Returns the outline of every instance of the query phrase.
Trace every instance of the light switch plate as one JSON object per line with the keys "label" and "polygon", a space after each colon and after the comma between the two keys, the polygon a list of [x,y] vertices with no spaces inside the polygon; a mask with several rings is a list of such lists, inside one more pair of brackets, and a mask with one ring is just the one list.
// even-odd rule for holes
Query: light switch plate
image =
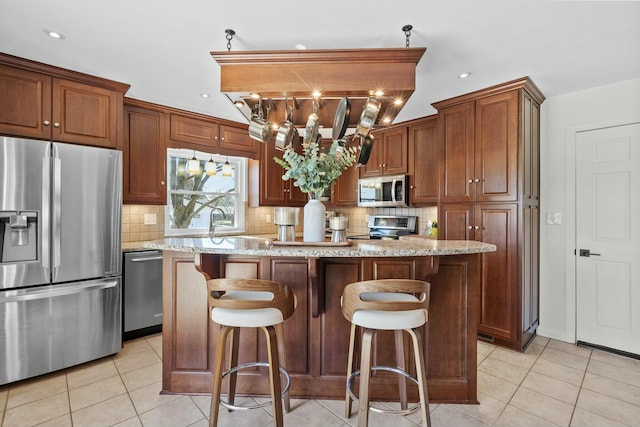
{"label": "light switch plate", "polygon": [[265,218],[265,222],[267,223],[271,223],[272,219],[271,214],[266,214]]}
{"label": "light switch plate", "polygon": [[547,212],[546,215],[546,224],[553,225],[557,225],[562,223],[562,213],[560,212]]}
{"label": "light switch plate", "polygon": [[157,224],[157,215],[155,214],[144,214],[144,225],[153,225]]}

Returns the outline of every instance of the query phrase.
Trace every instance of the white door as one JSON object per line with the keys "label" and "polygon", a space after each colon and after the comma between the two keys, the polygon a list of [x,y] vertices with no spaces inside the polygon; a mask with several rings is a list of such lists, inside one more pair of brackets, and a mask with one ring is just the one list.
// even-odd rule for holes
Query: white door
{"label": "white door", "polygon": [[576,220],[577,340],[640,355],[640,123],[579,132],[576,141]]}

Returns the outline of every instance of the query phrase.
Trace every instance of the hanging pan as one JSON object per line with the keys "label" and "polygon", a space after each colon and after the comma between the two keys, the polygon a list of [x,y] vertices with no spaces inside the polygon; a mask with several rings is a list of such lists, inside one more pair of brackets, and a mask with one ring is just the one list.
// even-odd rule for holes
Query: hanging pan
{"label": "hanging pan", "polygon": [[347,128],[349,124],[351,108],[351,103],[347,97],[343,97],[339,103],[336,112],[333,124],[332,139],[335,140],[341,140],[344,136],[346,132]]}
{"label": "hanging pan", "polygon": [[371,153],[372,147],[373,149],[374,138],[372,134],[368,134],[367,136],[360,136],[360,151],[356,167],[365,166],[369,159]]}
{"label": "hanging pan", "polygon": [[356,129],[356,134],[363,136],[367,136],[374,126],[379,113],[381,108],[381,103],[377,100],[373,98],[368,98],[364,106],[363,110]]}
{"label": "hanging pan", "polygon": [[294,137],[297,137],[297,131],[295,128],[293,121],[293,105],[288,106],[288,100],[285,100],[285,112],[288,107],[289,111],[290,112],[286,113],[286,118],[282,125],[279,128],[277,133],[276,138],[275,148],[281,151],[283,151],[291,146]]}

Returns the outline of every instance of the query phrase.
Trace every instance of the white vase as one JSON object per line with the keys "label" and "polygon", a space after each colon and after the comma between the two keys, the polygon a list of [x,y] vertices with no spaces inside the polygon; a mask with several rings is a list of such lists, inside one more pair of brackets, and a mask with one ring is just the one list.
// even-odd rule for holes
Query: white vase
{"label": "white vase", "polygon": [[325,239],[325,207],[320,200],[312,198],[308,202],[304,207],[303,239],[304,242],[323,242]]}

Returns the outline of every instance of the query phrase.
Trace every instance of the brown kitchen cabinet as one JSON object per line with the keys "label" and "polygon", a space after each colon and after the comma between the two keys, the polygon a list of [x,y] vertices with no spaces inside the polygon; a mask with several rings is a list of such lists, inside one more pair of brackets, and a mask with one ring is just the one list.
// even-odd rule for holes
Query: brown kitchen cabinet
{"label": "brown kitchen cabinet", "polygon": [[3,100],[0,106],[0,133],[17,136],[120,149],[122,144],[122,126],[123,96],[129,86],[124,84],[54,67],[0,53],[0,91],[3,95]]}
{"label": "brown kitchen cabinet", "polygon": [[408,138],[409,167],[410,183],[409,187],[410,193],[410,202],[412,206],[436,205],[439,199],[439,186],[440,140],[438,136],[438,117],[434,115],[420,120],[408,126]]}
{"label": "brown kitchen cabinet", "polygon": [[386,175],[399,175],[408,173],[408,139],[406,126],[401,126],[397,127],[393,127],[380,131],[374,132],[374,142],[368,162],[360,170],[360,177],[366,177]]}
{"label": "brown kitchen cabinet", "polygon": [[260,144],[261,154],[259,169],[259,206],[304,206],[307,201],[307,196],[299,188],[294,186],[292,180],[283,181],[282,176],[285,172],[284,168],[276,163],[273,159],[275,157],[282,157],[282,151],[277,150],[274,143],[266,143]]}
{"label": "brown kitchen cabinet", "polygon": [[333,206],[348,207],[353,207],[357,206],[358,199],[357,196],[357,190],[359,171],[355,166],[355,165],[344,170],[343,169],[342,175],[333,183],[331,190],[331,200],[325,204]]}
{"label": "brown kitchen cabinet", "polygon": [[171,112],[170,117],[170,143],[173,148],[185,148],[217,154],[246,157],[256,159],[259,155],[258,142],[248,136],[248,126],[229,122],[222,122],[211,117],[187,112]]}
{"label": "brown kitchen cabinet", "polygon": [[162,108],[153,108],[151,104],[129,99],[126,99],[124,107],[124,135],[123,158],[123,203],[128,204],[143,204],[162,205],[166,204],[166,143],[168,135],[168,124],[167,115]]}
{"label": "brown kitchen cabinet", "polygon": [[[343,399],[349,340],[349,325],[340,308],[340,297],[346,284],[360,280],[391,278],[414,278],[431,282],[429,327],[423,329],[423,337],[427,343],[426,354],[430,399],[435,402],[477,403],[476,386],[476,330],[479,302],[479,254],[453,256],[372,258],[354,257],[332,258],[294,257],[260,257],[232,255],[198,254],[183,252],[163,251],[163,391],[183,393],[209,393],[211,389],[212,371],[219,327],[211,322],[207,307],[206,277],[251,277],[279,281],[291,287],[296,296],[297,303],[294,315],[284,323],[287,367],[292,379],[290,392],[292,396]],[[266,359],[264,339],[261,333],[246,328],[240,335],[240,363]],[[264,368],[242,370],[238,376],[237,393],[269,395],[268,379]],[[394,338],[392,333],[379,332],[375,339],[376,363],[395,365]],[[379,372],[374,374],[378,385],[372,389],[373,398],[388,400],[397,396],[397,377]],[[414,372],[409,340],[405,340],[406,365],[409,372]],[[413,399],[417,397],[417,388],[410,386],[408,396]]]}
{"label": "brown kitchen cabinet", "polygon": [[439,238],[477,240],[495,244],[498,251],[482,255],[481,305],[479,337],[516,350],[523,350],[535,335],[538,324],[539,283],[539,137],[540,105],[545,98],[527,77],[434,104],[438,111],[442,155],[441,160],[439,219]]}

